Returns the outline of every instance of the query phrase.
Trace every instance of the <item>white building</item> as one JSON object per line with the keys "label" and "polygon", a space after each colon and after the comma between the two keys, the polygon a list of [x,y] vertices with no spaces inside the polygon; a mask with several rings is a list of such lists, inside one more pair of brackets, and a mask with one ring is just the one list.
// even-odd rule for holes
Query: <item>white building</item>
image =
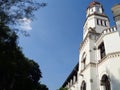
{"label": "white building", "polygon": [[111,27],[110,26],[108,17],[104,14],[104,10],[102,5],[98,2],[92,1],[94,2],[90,3],[87,9],[86,18],[83,29],[83,40],[80,46],[79,62],[68,77],[62,86],[68,88],[68,90],[120,90],[120,4],[113,6],[112,10],[116,24],[115,26]]}

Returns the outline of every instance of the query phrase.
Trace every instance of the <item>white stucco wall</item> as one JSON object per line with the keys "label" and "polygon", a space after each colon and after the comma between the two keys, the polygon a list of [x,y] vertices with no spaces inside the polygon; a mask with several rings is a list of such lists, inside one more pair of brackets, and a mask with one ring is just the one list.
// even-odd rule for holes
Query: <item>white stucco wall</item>
{"label": "white stucco wall", "polygon": [[106,54],[113,53],[111,52],[116,52],[120,51],[120,38],[118,32],[113,32],[115,33],[111,33],[104,36],[103,41],[104,41]]}
{"label": "white stucco wall", "polygon": [[91,90],[90,75],[90,68],[85,69],[81,74],[83,75],[82,77],[79,73],[79,80],[78,84],[79,86],[78,85],[79,89],[77,90],[80,90],[82,83],[84,80],[86,83],[86,90]]}
{"label": "white stucco wall", "polygon": [[95,64],[94,66],[91,66],[91,74],[90,72],[91,80],[92,80],[91,83],[91,90],[97,90],[98,89],[97,82],[98,81],[97,78],[97,72]]}
{"label": "white stucco wall", "polygon": [[[107,17],[104,17],[93,15],[88,18],[87,19],[85,23],[83,29],[84,29],[83,40],[85,38],[88,32],[88,30],[91,26],[91,28],[95,28],[96,32],[101,33],[102,33],[103,30],[110,27],[109,21]],[[106,25],[108,26],[97,25],[97,19],[104,20],[106,20]]]}
{"label": "white stucco wall", "polygon": [[[99,82],[104,74],[105,74],[110,78],[111,90],[119,90],[120,89],[119,85],[120,87],[120,52],[119,54],[113,55],[110,56],[112,57],[107,58],[102,62],[98,65],[98,68],[99,80]],[[103,90],[101,84],[100,86],[100,82],[99,84],[101,89],[99,90]]]}
{"label": "white stucco wall", "polygon": [[[105,74],[106,75],[109,77],[111,88],[111,90],[119,90],[120,88],[120,34],[116,31],[112,31],[108,32],[104,33],[101,32],[105,31],[103,30],[108,28],[108,31],[109,31],[110,26],[108,18],[103,16],[104,17],[97,15],[99,16],[93,15],[89,17],[88,17],[85,23],[84,28],[83,43],[81,45],[79,56],[79,63],[78,76],[77,74],[78,81],[69,87],[69,90],[80,90],[82,82],[85,81],[86,83],[86,90],[104,90],[100,83],[103,75]],[[92,40],[90,36],[89,38],[88,32],[88,28],[90,27],[95,28],[95,30],[99,33],[101,33],[101,35],[97,41],[94,39],[94,35],[92,36]],[[101,59],[100,54],[100,50],[98,49],[99,45],[103,42],[104,42],[105,50],[106,55]],[[106,21],[107,26],[103,26],[97,25],[96,19],[106,20],[107,22]],[[84,52],[86,56],[86,60],[85,65],[87,65],[83,70],[81,61],[83,60],[83,57],[82,59]],[[90,14],[91,13],[92,15],[92,11],[86,11]],[[93,12],[95,9],[96,8],[93,8]],[[96,60],[97,62],[99,64],[96,64]],[[74,77],[73,80],[74,82]],[[120,31],[120,28],[119,29]]]}
{"label": "white stucco wall", "polygon": [[82,68],[80,67],[82,67],[81,63],[83,54],[86,53],[86,64],[90,63],[89,62],[90,55],[89,54],[89,39],[86,39],[86,40],[81,48],[79,55],[79,70],[80,72]]}

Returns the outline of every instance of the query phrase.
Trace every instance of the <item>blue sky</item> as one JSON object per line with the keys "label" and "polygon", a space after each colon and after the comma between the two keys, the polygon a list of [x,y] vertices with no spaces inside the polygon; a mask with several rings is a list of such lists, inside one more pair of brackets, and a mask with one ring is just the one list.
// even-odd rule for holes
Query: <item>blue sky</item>
{"label": "blue sky", "polygon": [[[31,59],[35,60],[40,66],[42,73],[43,78],[40,81],[48,86],[49,90],[55,90],[59,88],[63,83],[66,79],[75,65],[78,63],[79,53],[79,48],[80,44],[82,41],[82,35],[84,20],[85,22],[86,9],[91,1],[93,0],[40,0],[49,4],[35,13],[35,19],[33,22],[29,20],[21,27],[26,29],[30,35],[30,37],[25,37],[22,35],[20,35],[19,42],[19,44],[22,48],[24,54]],[[109,17],[111,22],[111,26],[113,26],[114,25],[112,16],[111,7],[115,4],[120,2],[119,0],[97,0],[103,5],[106,15],[110,16]]]}

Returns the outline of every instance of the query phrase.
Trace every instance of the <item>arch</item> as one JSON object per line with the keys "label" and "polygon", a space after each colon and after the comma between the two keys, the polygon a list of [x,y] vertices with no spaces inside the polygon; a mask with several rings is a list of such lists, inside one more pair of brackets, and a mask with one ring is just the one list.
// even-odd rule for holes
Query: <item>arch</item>
{"label": "arch", "polygon": [[86,52],[84,52],[81,59],[82,61],[85,57],[86,59]]}
{"label": "arch", "polygon": [[84,81],[82,81],[81,88],[80,90],[86,90],[86,82]]}
{"label": "arch", "polygon": [[105,87],[104,88],[104,90],[111,90],[111,87],[109,77],[105,74],[104,74],[101,79],[101,86]]}
{"label": "arch", "polygon": [[81,59],[81,65],[82,63],[81,69],[84,70],[86,65],[86,56],[87,56],[85,52],[84,52]]}

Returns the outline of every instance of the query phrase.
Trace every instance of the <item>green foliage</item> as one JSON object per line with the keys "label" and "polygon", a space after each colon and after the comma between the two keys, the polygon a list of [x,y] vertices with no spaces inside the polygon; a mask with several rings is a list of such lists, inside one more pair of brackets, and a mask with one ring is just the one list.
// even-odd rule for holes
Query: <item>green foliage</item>
{"label": "green foliage", "polygon": [[58,90],[67,90],[69,89],[65,88],[62,87]]}
{"label": "green foliage", "polygon": [[38,85],[36,89],[37,90],[48,90],[47,86],[43,84],[38,83]]}
{"label": "green foliage", "polygon": [[9,29],[9,27],[5,26],[2,22],[0,25],[0,90],[4,90],[2,89],[9,90],[34,90],[37,86],[41,77],[42,77],[40,69],[39,70],[39,65],[35,62],[34,61],[29,59],[25,57],[20,48],[17,44],[17,39],[18,37],[15,32]]}
{"label": "green foliage", "polygon": [[4,23],[5,25],[10,26],[8,27],[17,32],[18,32],[18,31],[22,33],[23,35],[28,36],[30,35],[25,31],[23,30],[20,30],[22,29],[18,26],[22,24],[24,20],[33,20],[34,16],[34,11],[36,11],[42,7],[46,6],[46,3],[39,2],[41,1],[39,0],[0,0],[0,22]]}
{"label": "green foliage", "polygon": [[19,19],[28,18],[28,19],[30,18],[31,20],[34,15],[33,12],[37,10],[41,7],[47,6],[46,5],[46,3],[41,3],[37,0],[0,0],[0,22],[4,22],[6,24],[10,24],[14,25],[12,24],[17,24]]}
{"label": "green foliage", "polygon": [[[40,87],[41,85],[39,82],[39,81],[42,76],[41,70],[39,69],[39,65],[34,61],[27,58],[26,58],[22,52],[21,47],[18,46],[18,35],[17,35],[15,30],[10,28],[9,26],[12,25],[16,25],[19,19],[27,18],[31,18],[34,16],[33,12],[41,7],[45,6],[47,4],[42,3],[38,3],[34,1],[36,0],[0,0],[0,90],[42,90],[41,88],[44,88],[42,87]],[[47,88],[47,87],[43,87],[45,88]],[[39,87],[38,89],[36,88]],[[48,89],[44,89],[46,90]]]}
{"label": "green foliage", "polygon": [[45,86],[47,85],[40,84],[39,81],[42,76],[41,72],[39,68],[39,66],[36,62],[25,57],[21,50],[21,49],[17,44],[17,39],[18,37],[15,32],[10,30],[9,27],[5,26],[2,22],[0,25],[1,30],[0,28],[0,90],[4,90],[2,89],[9,90],[40,90],[47,90],[49,89]]}

